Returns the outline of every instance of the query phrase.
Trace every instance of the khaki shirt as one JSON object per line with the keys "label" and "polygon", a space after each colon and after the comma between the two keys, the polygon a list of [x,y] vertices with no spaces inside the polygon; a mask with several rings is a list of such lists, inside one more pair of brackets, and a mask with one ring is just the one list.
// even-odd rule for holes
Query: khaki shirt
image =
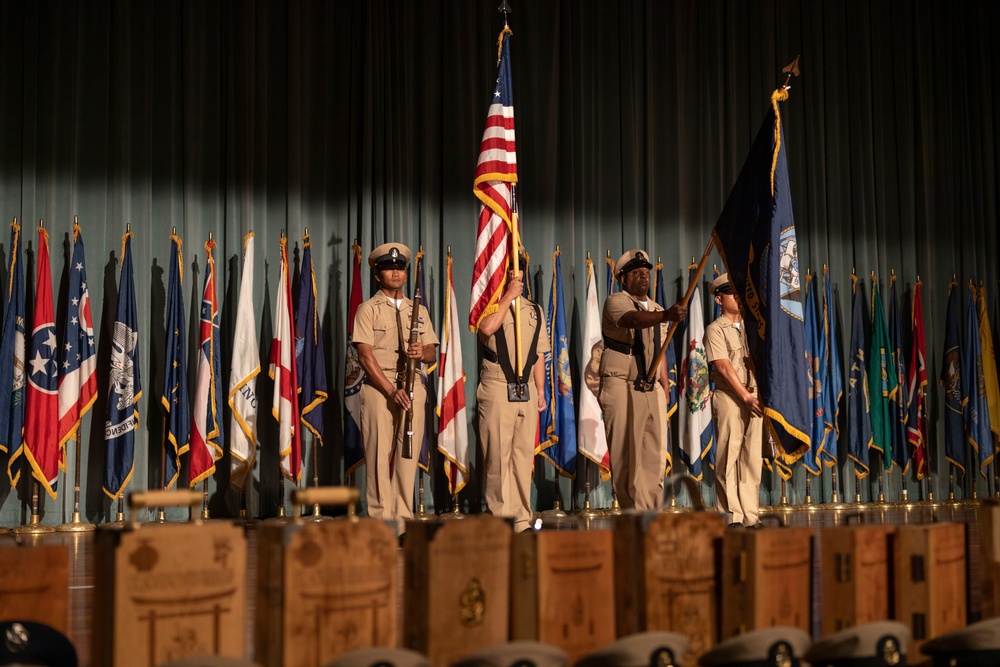
{"label": "khaki shirt", "polygon": [[[522,364],[527,361],[530,351],[530,346],[536,331],[540,327],[536,349],[539,358],[551,349],[545,320],[540,318],[541,308],[524,298],[520,298],[521,324]],[[495,354],[497,353],[496,336],[502,333],[506,340],[511,366],[518,375],[524,368],[517,368],[515,343],[513,310],[508,308],[501,327],[492,335],[487,338],[479,337],[486,349]],[[482,378],[506,379],[500,363],[490,361],[484,357],[480,369]],[[531,379],[531,369],[528,369],[528,378]]]}
{"label": "khaki shirt", "polygon": [[[639,305],[639,300],[626,292],[618,292],[609,296],[605,301],[602,313],[602,335],[632,347],[634,340],[634,333],[639,332],[643,338],[643,369],[647,371],[657,352],[656,326],[638,330],[618,325],[619,321],[627,312],[644,309]],[[634,380],[638,374],[636,360],[631,353],[627,355],[605,347],[601,360],[601,375],[619,377]],[[665,310],[652,299],[646,299],[646,309],[653,311]],[[661,322],[659,340],[661,346],[666,339],[667,333],[667,324]],[[656,368],[656,378],[660,368]]]}
{"label": "khaki shirt", "polygon": [[[738,378],[742,380],[745,387],[752,390],[756,385],[753,375],[747,365],[749,351],[744,333],[740,328],[746,325],[742,322],[738,326],[723,314],[708,326],[705,333],[705,347],[707,359],[710,363],[722,359],[728,359],[735,371]],[[718,388],[733,390],[722,375],[712,366],[712,379]]]}
{"label": "khaki shirt", "polygon": [[[393,301],[380,290],[374,296],[360,305],[355,316],[352,343],[356,345],[362,343],[371,345],[376,360],[388,379],[401,379],[407,365],[405,351],[410,335],[409,327],[412,314],[412,301],[404,297],[398,311]],[[439,340],[433,330],[428,312],[421,304],[418,317],[419,340],[424,345],[439,345]]]}

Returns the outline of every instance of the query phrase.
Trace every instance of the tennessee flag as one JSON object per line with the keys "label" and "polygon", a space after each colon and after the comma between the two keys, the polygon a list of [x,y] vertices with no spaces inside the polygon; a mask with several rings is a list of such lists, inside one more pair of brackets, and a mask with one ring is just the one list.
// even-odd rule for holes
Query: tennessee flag
{"label": "tennessee flag", "polygon": [[282,474],[291,481],[298,482],[301,475],[302,452],[301,447],[301,435],[298,425],[300,420],[297,397],[296,361],[294,348],[295,338],[292,328],[293,318],[290,270],[287,251],[287,236],[280,239],[280,252],[281,256],[275,314],[274,335],[271,346],[269,376],[275,381],[272,402],[272,413],[279,424],[279,450]]}
{"label": "tennessee flag", "polygon": [[216,461],[222,457],[222,396],[219,337],[219,311],[217,299],[214,254],[215,242],[211,239],[205,244],[206,254],[206,270],[203,297],[200,315],[200,341],[192,421],[189,466],[189,483],[192,487],[214,474]]}
{"label": "tennessee flag", "polygon": [[27,362],[27,400],[23,450],[32,468],[33,476],[52,498],[56,497],[56,484],[59,464],[58,430],[59,420],[58,416],[57,353],[58,345],[55,333],[54,313],[47,232],[41,225],[38,229],[38,261],[35,305],[31,341]]}
{"label": "tennessee flag", "polygon": [[71,439],[79,440],[78,431],[82,418],[93,405],[97,397],[96,354],[93,325],[85,265],[84,245],[80,225],[73,223],[74,244],[72,258],[69,270],[69,311],[66,319],[58,386],[59,408],[59,443],[62,463],[65,457],[64,448],[66,442]]}

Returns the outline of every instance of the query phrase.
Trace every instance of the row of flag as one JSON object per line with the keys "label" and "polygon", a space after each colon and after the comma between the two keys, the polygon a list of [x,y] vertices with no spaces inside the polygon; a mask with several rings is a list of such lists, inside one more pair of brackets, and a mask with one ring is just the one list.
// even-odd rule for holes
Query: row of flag
{"label": "row of flag", "polygon": [[[61,337],[56,337],[47,230],[39,226],[35,304],[30,338],[26,330],[21,226],[12,223],[5,304],[0,332],[0,371],[12,381],[0,383],[0,448],[8,453],[8,477],[16,487],[26,463],[32,477],[55,499],[59,469],[65,470],[66,443],[80,438],[80,422],[98,398],[98,376],[94,326],[87,282],[82,229],[75,223],[65,326]],[[182,455],[188,454],[188,484],[193,486],[212,477],[224,451],[224,399],[230,407],[231,483],[242,490],[255,463],[257,414],[256,377],[260,371],[253,289],[254,236],[251,231],[243,241],[243,272],[238,300],[229,383],[223,384],[221,374],[220,306],[217,294],[214,239],[205,243],[206,268],[200,317],[193,396],[189,396],[183,294],[182,240],[173,232],[165,310],[166,336],[162,406],[165,419],[163,487],[172,488],[179,478]],[[272,412],[278,422],[282,474],[296,482],[301,476],[301,426],[311,432],[316,444],[322,444],[323,424],[320,409],[327,396],[326,372],[308,232],[303,239],[303,259],[297,303],[293,304],[286,238],[281,239],[281,265],[271,354],[270,375],[275,379]],[[120,275],[107,381],[107,410],[104,425],[105,458],[103,489],[111,499],[120,499],[134,472],[135,436],[140,420],[139,402],[143,394],[139,369],[140,337],[129,230],[122,238]]]}

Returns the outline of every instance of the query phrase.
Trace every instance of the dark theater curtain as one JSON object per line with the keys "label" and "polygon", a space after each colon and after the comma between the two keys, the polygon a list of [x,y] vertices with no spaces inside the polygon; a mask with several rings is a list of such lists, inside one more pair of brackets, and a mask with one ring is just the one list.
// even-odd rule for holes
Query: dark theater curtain
{"label": "dark theater curtain", "polygon": [[[244,233],[256,232],[255,292],[263,372],[257,381],[260,452],[250,510],[271,516],[277,507],[277,456],[266,368],[282,229],[296,242],[307,227],[312,237],[331,397],[324,407],[327,445],[318,457],[321,483],[342,482],[342,392],[350,244],[357,237],[365,254],[386,239],[425,247],[434,324],[440,328],[446,248],[453,251],[460,316],[466,316],[478,204],[470,189],[496,65],[497,0],[142,2],[30,2],[0,1],[0,215],[26,221],[24,240],[34,250],[34,226],[41,217],[52,234],[52,267],[58,310],[65,307],[69,229],[76,214],[84,228],[102,369],[109,357],[121,233],[131,224],[139,304],[144,395],[132,488],[156,487],[160,472],[163,310],[171,227],[184,239],[184,287],[189,330],[197,319],[209,232],[216,239],[223,324],[223,383],[227,383]],[[801,54],[802,76],[794,80],[783,116],[802,270],[829,264],[835,284],[842,352],[850,323],[850,271],[877,273],[885,300],[892,269],[905,304],[918,274],[923,281],[930,376],[939,373],[948,281],[983,280],[994,305],[998,286],[997,240],[999,5],[993,2],[895,1],[647,2],[513,0],[512,28],[520,202],[525,242],[547,301],[553,249],[561,248],[573,373],[580,372],[586,252],[598,258],[638,246],[662,258],[674,293],[692,256],[701,254],[786,63]],[[100,489],[107,376],[100,370],[101,398],[83,422],[83,503],[90,520],[104,520],[112,511]],[[0,483],[0,524],[22,522],[29,491]],[[227,493],[229,459],[224,457],[210,486],[214,514],[233,513],[235,499]],[[936,473],[947,473],[941,455],[941,394],[932,379],[929,398]],[[45,523],[59,523],[71,506],[71,479],[45,507]],[[472,430],[477,351],[471,334],[463,338]],[[476,470],[464,500],[475,511],[481,502]],[[802,499],[802,471],[790,488],[793,503]],[[775,499],[776,481],[765,479],[765,502]],[[6,262],[9,244],[6,229],[0,236]],[[829,471],[818,494],[829,496]],[[552,501],[540,484],[540,506]],[[911,473],[911,497],[920,497]]]}

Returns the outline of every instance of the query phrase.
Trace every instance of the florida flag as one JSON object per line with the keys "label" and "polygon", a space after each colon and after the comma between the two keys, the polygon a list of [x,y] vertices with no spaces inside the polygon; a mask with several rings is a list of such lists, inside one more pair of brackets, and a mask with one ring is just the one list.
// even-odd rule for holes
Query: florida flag
{"label": "florida flag", "polygon": [[58,402],[59,406],[59,443],[62,463],[65,458],[65,443],[71,439],[79,440],[78,431],[82,418],[93,405],[97,396],[96,355],[94,332],[85,265],[85,255],[82,231],[78,223],[73,224],[74,245],[69,271],[68,311],[64,331],[64,342],[62,348],[62,362],[59,368]]}
{"label": "florida flag", "polygon": [[298,426],[300,420],[297,396],[298,381],[296,376],[295,337],[292,328],[293,317],[290,269],[287,251],[287,237],[282,236],[280,243],[281,256],[275,313],[274,334],[271,347],[269,374],[273,381],[272,414],[279,424],[279,451],[282,474],[290,480],[297,483],[301,474],[301,435]]}
{"label": "florida flag", "polygon": [[192,487],[210,477],[215,471],[215,462],[222,457],[223,449],[221,382],[219,335],[219,311],[217,299],[214,254],[215,242],[210,238],[206,245],[206,270],[203,297],[200,313],[199,349],[192,421],[189,466],[189,483]]}
{"label": "florida flag", "polygon": [[38,230],[38,261],[35,306],[31,339],[27,360],[27,391],[26,420],[24,430],[24,452],[32,468],[33,476],[52,498],[56,497],[55,487],[57,479],[59,458],[58,435],[58,366],[51,278],[47,232],[40,226]]}
{"label": "florida flag", "polygon": [[438,404],[439,428],[438,448],[445,458],[444,467],[451,496],[455,497],[467,482],[469,453],[465,393],[465,376],[462,364],[462,353],[457,324],[458,314],[453,281],[452,258],[449,252],[447,265],[448,277],[442,342],[439,364]]}

